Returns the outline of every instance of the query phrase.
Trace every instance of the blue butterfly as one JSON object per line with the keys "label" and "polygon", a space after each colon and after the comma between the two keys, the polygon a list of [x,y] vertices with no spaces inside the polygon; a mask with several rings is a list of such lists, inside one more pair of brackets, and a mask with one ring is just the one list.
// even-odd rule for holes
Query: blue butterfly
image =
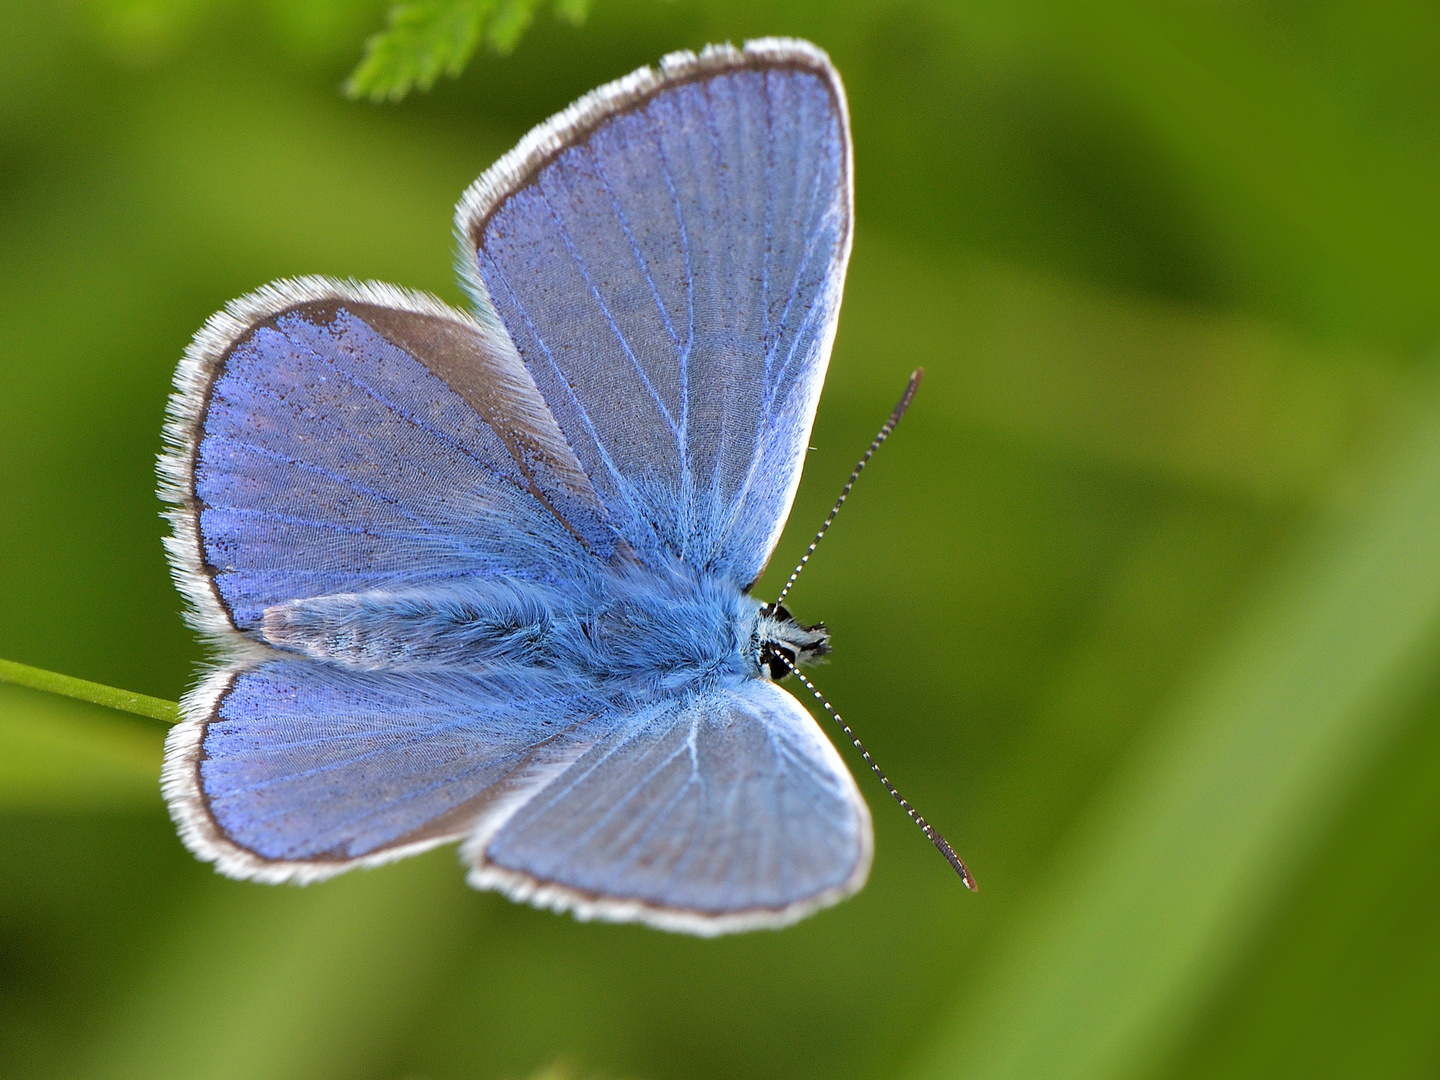
{"label": "blue butterfly", "polygon": [[858,890],[867,878],[873,847],[870,813],[838,754],[806,710],[774,681],[828,650],[826,633],[748,595],[774,549],[794,497],[835,330],[852,233],[851,147],[844,88],[824,53],[806,42],[772,39],[675,55],[592,92],[530,133],[465,193],[455,214],[462,277],[474,314],[392,286],[307,278],[278,281],[230,304],[198,333],[177,371],[160,474],[173,532],[165,545],[194,622],[224,657],[189,695],[167,745],[162,787],[185,844],[227,875],[269,882],[309,882],[460,839],[471,883],[541,907],[704,935],[787,924]]}

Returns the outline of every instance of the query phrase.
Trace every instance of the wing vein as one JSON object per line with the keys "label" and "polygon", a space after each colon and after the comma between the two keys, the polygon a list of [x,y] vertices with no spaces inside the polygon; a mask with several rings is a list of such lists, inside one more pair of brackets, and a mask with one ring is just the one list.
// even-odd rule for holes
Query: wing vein
{"label": "wing vein", "polygon": [[805,230],[807,238],[800,262],[797,267],[787,294],[786,304],[777,323],[776,342],[768,348],[766,354],[766,371],[768,376],[771,364],[791,308],[801,289],[801,281],[822,231],[812,223],[822,179],[825,174],[824,168],[816,168],[805,216]]}
{"label": "wing vein", "polygon": [[[705,122],[713,157],[718,195],[718,212],[728,218],[730,196],[727,184],[727,173],[713,100],[711,94],[711,82],[707,81],[700,84],[704,102]],[[711,506],[718,504],[724,463],[727,457],[729,448],[728,426],[722,418],[719,446],[712,457],[710,482]],[[729,279],[730,259],[726,258],[724,267],[725,279]]]}
{"label": "wing vein", "polygon": [[682,470],[689,472],[688,423],[688,397],[685,376],[685,365],[678,334],[672,323],[650,269],[640,248],[616,191],[610,181],[598,152],[591,146],[591,155],[598,178],[609,196],[612,208],[630,246],[633,257],[648,287],[672,344],[676,351],[677,366],[681,374],[680,399],[681,416],[677,441]]}
{"label": "wing vein", "polygon": [[583,404],[531,319],[518,295],[510,285],[504,271],[481,248],[477,250],[477,258],[482,255],[490,266],[496,282],[502,286],[519,316],[543,353],[548,364],[565,390],[570,402],[590,437],[602,461],[614,480],[616,489],[625,499],[633,515],[637,511],[627,493],[624,479],[611,458]]}
{"label": "wing vein", "polygon": [[[312,356],[328,366],[335,374],[366,395],[393,415],[458,451],[480,468],[498,480],[509,482],[521,490],[528,490],[492,467],[457,439],[425,422],[409,411],[402,408],[380,392],[367,381],[355,374],[342,368],[321,353],[306,347]],[[261,391],[274,398],[268,387]]]}
{"label": "wing vein", "polygon": [[765,150],[765,183],[764,244],[762,259],[761,289],[762,339],[768,357],[771,348],[770,333],[770,273],[772,253],[773,229],[774,146],[773,109],[770,84],[773,72],[767,69],[764,76],[765,123],[766,127]]}
{"label": "wing vein", "polygon": [[680,438],[679,429],[615,320],[590,273],[565,223],[547,195],[537,186],[537,192],[549,211],[566,249],[625,355],[646,389],[676,440],[678,450]]}
{"label": "wing vein", "polygon": [[[214,444],[249,453],[320,476],[356,494],[372,497],[386,504],[417,525],[438,526],[437,522],[417,515],[408,510],[399,500],[379,490],[360,483],[315,463],[304,461],[257,444],[234,438],[230,436],[217,434],[207,437],[207,446]],[[208,501],[211,507],[219,505]]]}
{"label": "wing vein", "polygon": [[686,340],[678,355],[681,390],[681,428],[685,449],[685,462],[690,460],[688,441],[689,399],[689,356],[694,342],[695,326],[694,278],[688,232],[683,211],[667,156],[648,109],[641,113],[659,159],[676,218],[685,273],[685,286],[687,310],[687,323]]}
{"label": "wing vein", "polygon": [[374,530],[305,518],[280,511],[257,507],[222,506],[205,503],[206,508],[218,513],[268,519],[283,522],[294,526],[369,537],[375,539],[406,539],[411,540],[436,539],[438,534],[384,530]]}
{"label": "wing vein", "polygon": [[[563,850],[559,857],[562,862],[585,845],[588,840],[647,786],[657,775],[668,767],[683,751],[678,749],[671,752],[642,779],[616,800],[567,846]],[[651,756],[652,751],[645,750],[638,761],[642,762]],[[614,752],[607,752],[606,759]]]}

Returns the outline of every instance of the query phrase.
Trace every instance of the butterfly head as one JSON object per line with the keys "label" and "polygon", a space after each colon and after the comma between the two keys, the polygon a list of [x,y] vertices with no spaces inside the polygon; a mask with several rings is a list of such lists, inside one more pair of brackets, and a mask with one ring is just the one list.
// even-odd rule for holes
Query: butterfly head
{"label": "butterfly head", "polygon": [[790,674],[792,669],[815,663],[830,651],[830,635],[823,622],[808,626],[801,623],[783,606],[777,603],[761,605],[751,641],[752,654],[760,670],[774,680],[779,680]]}

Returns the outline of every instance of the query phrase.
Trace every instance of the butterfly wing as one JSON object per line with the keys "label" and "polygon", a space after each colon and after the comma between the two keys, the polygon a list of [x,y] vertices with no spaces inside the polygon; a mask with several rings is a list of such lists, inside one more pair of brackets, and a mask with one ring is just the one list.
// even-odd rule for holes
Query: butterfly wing
{"label": "butterfly wing", "polygon": [[186,700],[187,719],[168,736],[162,787],[187,846],[231,876],[274,882],[317,880],[356,866],[388,861],[468,834],[478,821],[501,817],[607,730],[605,717],[573,701],[502,691],[477,673],[371,672],[273,655],[277,657],[212,673]]}
{"label": "butterfly wing", "polygon": [[160,473],[174,531],[167,544],[178,583],[190,601],[192,618],[235,659],[185,698],[183,721],[167,743],[164,788],[191,850],[233,874],[272,880],[313,877],[463,835],[477,814],[471,801],[561,726],[572,722],[570,705],[537,698],[517,714],[515,687],[496,688],[465,676],[373,674],[292,660],[266,646],[265,611],[310,598],[409,590],[487,576],[559,582],[624,550],[596,494],[503,330],[485,327],[429,298],[379,285],[358,286],[315,278],[277,283],[230,305],[200,332],[179,369]]}
{"label": "butterfly wing", "polygon": [[824,53],[807,43],[771,39],[672,57],[594,92],[531,133],[469,189],[456,212],[463,271],[480,309],[502,321],[622,535],[644,559],[667,553],[747,586],[757,578],[775,545],[794,497],[835,330],[852,230],[851,152],[844,89]]}
{"label": "butterfly wing", "polygon": [[483,821],[463,850],[472,863],[471,882],[538,905],[609,920],[634,921],[704,935],[788,924],[855,891],[864,883],[870,865],[872,838],[868,809],[837,752],[797,700],[774,684],[753,679],[733,688],[707,690],[635,710],[509,815]]}
{"label": "butterfly wing", "polygon": [[290,600],[373,589],[410,587],[465,576],[503,575],[552,580],[580,560],[613,557],[617,541],[603,507],[502,329],[488,328],[432,299],[381,285],[355,286],[316,278],[277,283],[230,305],[200,332],[178,371],[161,471],[174,534],[167,543],[172,565],[201,628],[233,645],[236,634],[257,636],[265,608]]}
{"label": "butterfly wing", "polygon": [[375,672],[278,657],[214,673],[187,698],[188,721],[172,730],[168,743],[163,788],[187,846],[231,876],[274,882],[319,880],[358,866],[390,861],[467,835],[472,884],[587,918],[640,922],[705,935],[788,924],[857,890],[868,873],[872,844],[868,810],[838,754],[793,696],[760,680],[642,707],[599,708],[592,702],[502,693],[477,673]]}

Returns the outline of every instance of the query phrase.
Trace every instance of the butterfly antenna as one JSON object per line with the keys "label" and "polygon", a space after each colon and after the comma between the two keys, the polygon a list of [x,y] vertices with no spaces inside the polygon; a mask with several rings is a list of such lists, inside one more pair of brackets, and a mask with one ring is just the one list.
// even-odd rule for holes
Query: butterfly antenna
{"label": "butterfly antenna", "polygon": [[837,500],[812,541],[773,603],[778,607],[793,586],[823,537],[835,519],[861,473],[873,455],[886,440],[897,425],[909,407],[924,373],[924,368],[917,368],[912,374],[906,389],[896,406],[855,467]]}
{"label": "butterfly antenna", "polygon": [[[814,684],[798,669],[784,653],[775,653],[811,693],[851,741],[887,791],[950,864],[970,891],[978,891],[978,887],[969,870],[947,841],[899,792],[871,756],[861,741]],[[918,380],[918,371],[897,412],[901,414]],[[898,417],[892,416],[891,426]]]}

